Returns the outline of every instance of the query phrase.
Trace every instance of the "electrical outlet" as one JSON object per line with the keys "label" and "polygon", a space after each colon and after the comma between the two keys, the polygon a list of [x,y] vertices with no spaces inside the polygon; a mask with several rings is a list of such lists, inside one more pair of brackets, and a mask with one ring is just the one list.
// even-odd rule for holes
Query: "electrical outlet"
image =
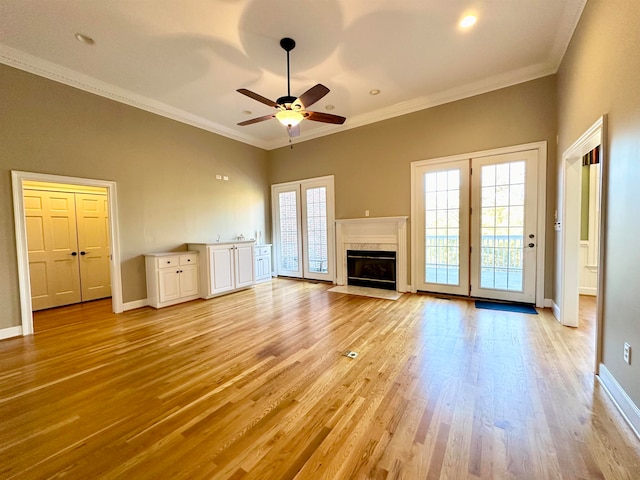
{"label": "electrical outlet", "polygon": [[628,364],[632,363],[631,362],[631,348],[630,344],[625,342],[624,345],[623,355],[624,361]]}
{"label": "electrical outlet", "polygon": [[365,217],[369,217],[369,210],[365,210]]}

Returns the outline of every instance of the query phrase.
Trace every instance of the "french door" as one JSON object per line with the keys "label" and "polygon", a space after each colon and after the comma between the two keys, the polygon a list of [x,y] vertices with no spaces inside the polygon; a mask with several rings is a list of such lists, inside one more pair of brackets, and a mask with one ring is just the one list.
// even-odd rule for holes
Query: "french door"
{"label": "french door", "polygon": [[528,303],[535,303],[536,271],[537,180],[537,150],[526,151],[461,160],[426,163],[416,168],[414,180],[414,200],[418,214],[415,220],[418,233],[416,246],[417,290]]}
{"label": "french door", "polygon": [[272,205],[274,233],[276,275],[330,281],[334,281],[335,277],[334,191],[333,184],[333,175],[272,186]]}

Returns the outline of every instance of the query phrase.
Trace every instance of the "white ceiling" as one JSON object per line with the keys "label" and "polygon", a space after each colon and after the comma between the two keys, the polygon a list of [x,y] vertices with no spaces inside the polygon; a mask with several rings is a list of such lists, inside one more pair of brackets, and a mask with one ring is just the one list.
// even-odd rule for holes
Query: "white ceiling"
{"label": "white ceiling", "polygon": [[[0,62],[266,149],[288,145],[286,130],[275,119],[241,128],[236,123],[273,112],[272,108],[235,92],[244,87],[272,100],[286,94],[286,55],[279,45],[281,37],[292,37],[298,45],[291,53],[291,94],[296,96],[320,82],[332,91],[309,109],[326,113],[327,104],[336,107],[330,113],[348,117],[343,126],[306,121],[302,122],[299,142],[555,73],[587,0],[135,0],[0,0]],[[463,32],[456,24],[468,11],[478,15],[477,25]],[[86,45],[73,38],[78,31],[95,39],[95,45]],[[368,94],[373,88],[382,91],[377,97]]]}

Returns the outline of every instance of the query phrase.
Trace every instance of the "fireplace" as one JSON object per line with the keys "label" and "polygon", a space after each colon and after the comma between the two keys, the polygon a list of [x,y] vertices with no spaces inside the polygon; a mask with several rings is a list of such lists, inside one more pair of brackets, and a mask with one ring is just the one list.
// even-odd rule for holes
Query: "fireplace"
{"label": "fireplace", "polygon": [[[408,217],[403,216],[395,217],[371,217],[336,220],[336,250],[337,254],[336,281],[337,285],[363,285],[363,283],[353,283],[360,281],[371,287],[393,290],[401,293],[409,291],[407,283],[407,238],[406,234]],[[377,257],[360,259],[362,264],[366,266],[364,276],[361,270],[354,275],[348,263],[347,251],[356,252],[364,257]],[[372,281],[371,276],[378,276],[380,281]],[[371,270],[377,270],[377,274],[371,274]],[[373,267],[374,263],[385,265]],[[384,267],[384,275],[379,275],[382,271]],[[393,266],[388,265],[393,262]]]}
{"label": "fireplace", "polygon": [[347,258],[347,281],[348,285],[369,287],[392,290],[396,291],[396,252],[392,251],[362,250],[347,250],[346,254]]}

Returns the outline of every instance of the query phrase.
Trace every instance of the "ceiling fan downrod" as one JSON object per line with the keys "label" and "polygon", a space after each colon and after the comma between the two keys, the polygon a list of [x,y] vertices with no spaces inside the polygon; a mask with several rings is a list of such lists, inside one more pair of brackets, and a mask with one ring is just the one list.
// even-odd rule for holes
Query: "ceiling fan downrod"
{"label": "ceiling fan downrod", "polygon": [[281,97],[277,100],[277,103],[283,106],[287,104],[292,104],[297,98],[291,96],[290,87],[290,51],[294,49],[296,45],[295,41],[291,38],[285,37],[280,40],[280,46],[286,51],[287,59],[287,96]]}

